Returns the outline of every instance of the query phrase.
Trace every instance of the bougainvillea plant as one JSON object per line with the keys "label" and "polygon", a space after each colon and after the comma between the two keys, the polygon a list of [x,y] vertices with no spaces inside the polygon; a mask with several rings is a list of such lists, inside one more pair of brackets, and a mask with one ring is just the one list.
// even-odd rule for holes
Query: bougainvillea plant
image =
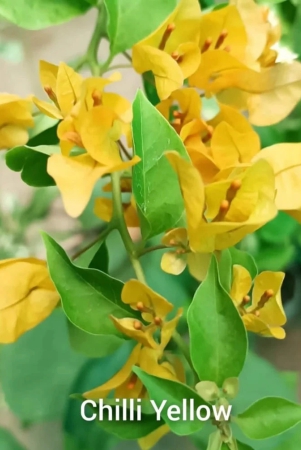
{"label": "bougainvillea plant", "polygon": [[[301,221],[301,143],[281,143],[263,149],[254,127],[276,124],[289,114],[301,98],[301,65],[298,61],[279,62],[278,45],[281,35],[280,26],[270,20],[269,9],[250,0],[234,0],[202,12],[198,0],[105,0],[97,3],[98,18],[88,50],[73,66],[40,61],[40,80],[45,93],[45,98],[30,97],[23,99],[7,93],[0,95],[0,147],[7,150],[6,163],[13,170],[21,172],[22,179],[31,186],[58,186],[67,215],[77,219],[85,210],[97,183],[102,180],[103,195],[95,200],[94,212],[102,226],[101,234],[76,254],[69,254],[51,237],[43,232],[48,261],[32,258],[0,260],[0,339],[3,344],[11,343],[46,319],[57,308],[61,308],[67,317],[73,341],[98,348],[102,357],[112,354],[127,341],[132,346],[124,365],[104,383],[80,394],[81,401],[91,400],[85,415],[93,418],[97,399],[116,412],[122,399],[133,399],[134,416],[129,423],[110,419],[108,412],[103,414],[98,426],[122,439],[137,440],[142,449],[151,449],[167,432],[186,437],[201,432],[205,422],[194,411],[207,406],[212,431],[208,438],[208,450],[249,450],[257,448],[257,442],[283,433],[301,422],[301,405],[279,397],[264,397],[243,410],[232,409],[230,417],[216,416],[216,412],[229,407],[239,391],[239,379],[248,351],[247,331],[269,338],[284,339],[286,318],[280,297],[284,273],[269,271],[259,273],[251,256],[235,247],[243,238],[269,222],[281,211]],[[199,285],[187,306],[187,299],[178,307],[151,288],[139,260],[162,250],[161,271],[176,277],[187,269]],[[123,282],[110,274],[106,238],[117,229],[136,277]],[[145,89],[138,91],[133,103],[114,92],[114,84],[123,82],[112,63],[117,54],[123,54],[132,70],[142,75]],[[89,7],[64,1],[61,6],[66,19]],[[98,50],[102,38],[110,42],[110,53],[105,61],[99,61]],[[34,17],[23,15],[16,21],[28,28],[37,28]],[[0,12],[16,22],[15,13],[4,0]],[[159,419],[150,402],[166,403]],[[41,16],[42,27],[49,25],[50,16]],[[86,77],[80,74],[81,69],[90,69],[91,75]],[[185,417],[180,410],[185,401],[187,410]],[[255,444],[245,444],[245,436]],[[36,124],[47,123],[47,130]]]}

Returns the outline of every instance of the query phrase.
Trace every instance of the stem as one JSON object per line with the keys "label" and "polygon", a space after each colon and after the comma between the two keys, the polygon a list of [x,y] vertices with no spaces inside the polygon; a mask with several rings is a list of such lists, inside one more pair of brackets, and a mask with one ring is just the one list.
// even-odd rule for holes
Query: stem
{"label": "stem", "polygon": [[113,221],[120,234],[124,245],[129,257],[138,280],[146,285],[146,281],[144,275],[143,270],[139,261],[136,249],[134,244],[129,233],[123,214],[121,193],[120,186],[120,173],[116,172],[111,175],[112,181],[113,205]]}
{"label": "stem", "polygon": [[82,249],[77,252],[72,256],[72,260],[75,260],[99,241],[104,240],[114,228],[113,223],[111,222],[101,231],[99,236],[87,245]]}
{"label": "stem", "polygon": [[155,246],[154,246],[143,249],[139,252],[139,256],[142,256],[148,253],[158,250],[166,249],[170,249],[170,247],[166,247],[165,245],[157,245]]}
{"label": "stem", "polygon": [[114,65],[111,65],[113,66],[108,67],[107,71],[122,69],[128,69],[132,68],[132,65],[128,64],[118,64]]}
{"label": "stem", "polygon": [[125,51],[122,53],[126,59],[132,63],[132,59],[130,55]]}
{"label": "stem", "polygon": [[97,20],[95,27],[87,52],[86,56],[86,60],[90,68],[92,75],[99,76],[101,71],[100,66],[98,62],[98,50],[101,39],[105,36],[104,17],[104,6],[100,4]]}
{"label": "stem", "polygon": [[188,345],[185,342],[181,336],[177,331],[174,331],[172,339],[177,346],[179,348],[193,372],[195,380],[195,385],[199,380],[199,378],[193,366]]}

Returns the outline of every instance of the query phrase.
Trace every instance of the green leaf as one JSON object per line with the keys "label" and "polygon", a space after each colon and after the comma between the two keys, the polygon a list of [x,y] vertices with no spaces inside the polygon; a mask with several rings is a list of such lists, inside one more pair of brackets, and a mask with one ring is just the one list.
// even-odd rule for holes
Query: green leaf
{"label": "green leaf", "polygon": [[80,329],[68,320],[68,328],[70,344],[74,350],[90,358],[95,358],[104,357],[109,355],[113,353],[124,343],[125,340],[113,335],[96,335],[88,333]]}
{"label": "green leaf", "polygon": [[254,279],[258,273],[257,267],[254,258],[248,253],[244,251],[238,249],[234,247],[233,247],[229,249],[232,259],[232,265],[240,265],[244,267],[248,270],[251,275],[252,279]]}
{"label": "green leaf", "polygon": [[147,71],[149,72],[145,72],[142,76],[142,79],[145,93],[147,98],[151,103],[151,104],[155,106],[156,105],[160,102],[155,85],[155,81],[153,73],[151,71]]}
{"label": "green leaf", "polygon": [[36,422],[56,419],[61,417],[65,409],[69,391],[78,371],[86,359],[75,353],[70,347],[68,340],[66,319],[62,311],[57,309],[43,322],[20,337],[16,343],[2,346],[0,362],[0,382],[7,403],[12,412],[21,420],[25,422]]}
{"label": "green leaf", "polygon": [[[65,433],[67,434],[66,450],[94,450],[98,449],[105,450],[109,449],[116,441],[115,437],[106,433],[100,426],[99,421],[87,422],[82,419],[80,412],[81,402],[73,398],[69,397],[63,424]],[[110,356],[104,358],[91,360],[87,361],[77,376],[68,394],[76,392],[86,392],[104,383],[114,376],[122,367],[126,362],[133,347],[132,342],[128,341],[124,341],[123,346],[116,352]]]}
{"label": "green leaf", "polygon": [[30,186],[37,187],[43,187],[55,185],[53,178],[47,173],[47,163],[49,155],[60,152],[59,146],[48,146],[44,145],[42,146],[34,147],[22,146],[13,148],[6,153],[6,165],[12,170],[16,172],[21,172],[21,177],[24,182]]}
{"label": "green leaf", "polygon": [[220,280],[220,282],[223,288],[228,292],[230,292],[232,285],[232,266],[233,266],[231,253],[229,249],[225,249],[227,250],[223,250],[220,254],[220,256],[218,259],[218,268]]}
{"label": "green leaf", "polygon": [[[195,408],[196,409],[200,406],[208,406],[204,400],[193,390],[188,386],[178,382],[166,379],[159,378],[149,374],[137,367],[133,367],[133,370],[137,375],[147,389],[150,399],[154,401],[157,407],[159,407],[165,399],[166,400],[166,404],[160,413],[165,422],[175,434],[182,436],[194,433],[203,427],[204,423],[197,418],[193,420],[189,420],[190,414],[189,399],[193,399]],[[180,409],[179,420],[175,421],[170,419],[168,412],[168,408],[174,405]],[[187,419],[182,417],[183,409],[183,400],[187,399]]]}
{"label": "green leaf", "polygon": [[77,16],[84,14],[91,6],[84,0],[14,0],[13,2],[10,0],[1,0],[0,5],[0,15],[9,21],[23,28],[31,30],[38,30],[46,28],[50,26],[66,22]]}
{"label": "green leaf", "polygon": [[271,244],[278,244],[283,242],[287,242],[288,238],[292,236],[299,226],[297,221],[284,212],[280,211],[275,219],[269,222],[259,230],[255,233],[263,240]]}
{"label": "green leaf", "polygon": [[85,268],[92,268],[100,270],[103,272],[108,273],[109,260],[109,256],[107,246],[105,241],[97,241],[94,245],[84,252],[78,257],[75,260],[76,265]]}
{"label": "green leaf", "polygon": [[1,428],[0,429],[0,446],[1,450],[25,450],[25,448],[15,439],[13,435],[11,435],[9,431],[5,429]]}
{"label": "green leaf", "polygon": [[233,302],[230,297],[222,287],[220,283],[216,258],[213,255],[207,276],[196,292],[188,312],[188,324],[190,333],[191,349],[191,356],[194,367],[201,380],[215,381],[221,387],[225,379],[232,377],[238,377],[244,365],[248,346],[245,328]]}
{"label": "green leaf", "polygon": [[68,318],[75,326],[88,333],[96,335],[113,335],[125,338],[115,327],[109,316],[112,315],[118,318],[129,317],[135,317],[134,311],[127,305],[121,302],[121,293],[123,286],[122,282],[98,270],[82,268],[78,267],[71,262],[66,253],[51,237],[43,232],[43,237],[47,253],[47,259],[50,275],[61,298],[64,311]]}
{"label": "green leaf", "polygon": [[126,0],[104,0],[108,14],[108,31],[110,42],[111,55],[115,55],[129,49],[135,44],[153,32],[168,16],[176,8],[176,0],[136,0],[130,3]]}
{"label": "green leaf", "polygon": [[237,441],[237,444],[238,450],[255,450],[250,447],[250,446],[239,441]]}
{"label": "green leaf", "polygon": [[301,405],[292,402],[279,397],[268,397],[258,401],[252,405],[245,411],[234,418],[233,419],[247,437],[256,440],[264,439],[279,435],[301,422]]}
{"label": "green leaf", "polygon": [[142,159],[133,169],[133,190],[141,223],[142,233],[144,240],[176,226],[184,214],[184,206],[177,177],[164,154],[168,150],[177,151],[185,160],[189,158],[183,143],[177,133],[153,105],[148,101],[143,93],[139,91],[133,103],[133,137],[135,154]]}
{"label": "green leaf", "polygon": [[57,134],[57,129],[59,122],[59,120],[54,119],[47,116],[39,112],[34,118],[34,127],[28,130],[29,136],[29,140],[27,146],[31,147],[35,147],[41,145],[55,145],[59,143],[59,140]]}

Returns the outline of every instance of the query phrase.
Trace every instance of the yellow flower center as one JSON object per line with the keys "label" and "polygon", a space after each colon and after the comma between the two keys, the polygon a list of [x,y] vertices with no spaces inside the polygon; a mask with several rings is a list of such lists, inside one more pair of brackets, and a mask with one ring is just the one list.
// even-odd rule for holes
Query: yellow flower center
{"label": "yellow flower center", "polygon": [[162,37],[161,41],[159,45],[159,49],[162,50],[164,50],[167,43],[172,33],[175,29],[176,27],[174,23],[171,23],[170,25],[169,23]]}

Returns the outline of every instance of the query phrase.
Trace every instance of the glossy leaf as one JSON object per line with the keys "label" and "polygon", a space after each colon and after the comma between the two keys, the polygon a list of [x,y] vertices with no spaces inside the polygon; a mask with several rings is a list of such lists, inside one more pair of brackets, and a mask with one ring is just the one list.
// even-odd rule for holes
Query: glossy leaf
{"label": "glossy leaf", "polygon": [[214,381],[221,387],[225,379],[232,377],[238,377],[244,365],[247,351],[247,338],[245,328],[232,300],[220,284],[217,262],[214,256],[212,258],[210,267],[206,278],[196,292],[188,312],[188,322],[191,344],[191,356],[194,367],[201,380]]}
{"label": "glossy leaf", "polygon": [[86,356],[90,358],[98,358],[107,356],[113,353],[124,343],[124,339],[118,337],[113,335],[96,335],[88,333],[80,329],[68,321],[68,329],[70,344],[73,349],[77,352]]}
{"label": "glossy leaf", "polygon": [[92,268],[100,270],[103,272],[108,273],[109,260],[109,256],[107,247],[105,241],[97,241],[94,245],[84,252],[77,258],[75,260],[76,265],[85,268]]}
{"label": "glossy leaf", "polygon": [[253,280],[258,273],[258,272],[255,260],[254,259],[250,254],[244,251],[240,250],[235,247],[233,247],[229,249],[232,259],[232,265],[240,265],[244,267],[248,270],[251,275],[251,276]]}
{"label": "glossy leaf", "polygon": [[41,146],[33,147],[24,146],[16,147],[10,150],[6,154],[6,165],[12,170],[16,172],[21,172],[21,177],[24,182],[30,186],[37,187],[43,187],[55,185],[53,178],[47,173],[47,163],[49,155],[60,152],[59,147],[57,146],[52,146],[45,145]]}
{"label": "glossy leaf", "polygon": [[3,428],[0,428],[0,446],[1,450],[25,450],[25,446],[24,448],[9,431]]}
{"label": "glossy leaf", "polygon": [[253,404],[245,411],[237,416],[233,419],[247,437],[258,440],[272,437],[283,433],[301,422],[301,405],[292,402],[279,397],[268,397],[260,400]]}
{"label": "glossy leaf", "polygon": [[111,335],[124,337],[115,327],[109,317],[111,314],[118,318],[129,317],[135,317],[134,313],[129,306],[125,305],[121,300],[121,293],[123,286],[122,282],[100,271],[93,269],[87,269],[78,267],[71,262],[66,253],[51,237],[43,233],[44,242],[46,247],[48,264],[50,275],[61,297],[63,308],[68,318],[75,326],[88,333],[96,335]]}
{"label": "glossy leaf", "polygon": [[189,159],[184,146],[180,138],[175,131],[153,105],[149,102],[141,91],[139,91],[133,104],[133,111],[134,115],[133,124],[133,137],[135,154],[139,156],[141,160],[137,165],[133,167],[133,190],[141,223],[142,232],[144,239],[149,238],[176,226],[182,217],[184,210],[184,206],[178,182],[176,175],[164,154],[168,150],[173,150],[178,152],[183,157]]}
{"label": "glossy leaf", "polygon": [[254,449],[250,447],[250,446],[239,441],[237,441],[237,444],[238,450],[254,450]]}
{"label": "glossy leaf", "polygon": [[176,0],[147,0],[136,0],[129,5],[128,0],[105,0],[105,3],[109,18],[108,27],[108,31],[110,42],[111,55],[115,55],[131,48],[136,43],[141,40],[155,30],[167,17],[174,9],[176,5]]}
{"label": "glossy leaf", "polygon": [[56,310],[42,323],[22,336],[17,342],[1,347],[0,376],[2,389],[7,403],[12,412],[21,420],[25,422],[36,422],[61,418],[65,408],[70,387],[85,359],[84,357],[74,352],[70,347],[67,334],[67,321],[61,310]]}
{"label": "glossy leaf", "polygon": [[[202,428],[205,422],[198,420],[189,420],[190,415],[189,400],[193,398],[195,409],[202,405],[207,405],[205,401],[193,390],[189,387],[181,383],[175,381],[159,378],[149,374],[137,367],[134,367],[133,370],[138,376],[147,390],[150,398],[159,408],[164,399],[168,401],[162,410],[161,415],[165,422],[175,434],[182,436],[194,433]],[[180,409],[180,420],[176,421],[170,420],[170,419],[167,413],[168,409],[172,405],[177,405]],[[187,421],[182,418],[183,409],[183,399],[187,399]]]}
{"label": "glossy leaf", "polygon": [[91,6],[86,0],[15,0],[12,2],[9,0],[1,0],[0,7],[0,13],[4,18],[20,27],[31,30],[38,30],[46,28],[52,25],[55,25],[66,22],[77,16],[85,13]]}

